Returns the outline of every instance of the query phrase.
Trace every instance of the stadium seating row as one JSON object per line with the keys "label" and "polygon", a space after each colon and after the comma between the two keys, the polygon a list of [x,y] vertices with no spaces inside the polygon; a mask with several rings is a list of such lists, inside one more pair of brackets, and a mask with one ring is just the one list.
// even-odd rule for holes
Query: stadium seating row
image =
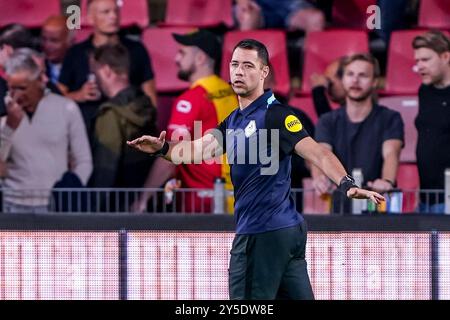
{"label": "stadium seating row", "polygon": [[[229,27],[233,26],[232,9],[232,0],[167,0],[167,5],[164,25],[171,26],[188,26],[207,27],[223,24]],[[60,0],[37,1],[33,0],[16,0],[14,1],[4,1],[0,15],[0,26],[12,23],[21,23],[29,27],[39,27],[48,15],[60,13]],[[343,28],[353,28],[362,30],[366,29],[367,10],[368,6],[376,4],[376,0],[334,0],[332,10],[333,26]],[[422,0],[419,7],[418,27],[431,28],[450,29],[450,7],[447,0],[426,0],[426,3]],[[149,25],[151,15],[148,5],[148,0],[119,0],[122,5],[122,26],[138,25],[143,29]],[[81,0],[82,17],[83,25],[87,26],[86,11],[87,0]]]}
{"label": "stadium seating row", "polygon": [[[312,73],[322,73],[328,64],[340,57],[358,52],[368,52],[368,38],[365,32],[353,30],[331,30],[327,31],[309,33],[306,38],[304,49],[303,73],[302,77],[303,81],[302,88],[299,94],[308,96],[311,90],[309,79]],[[417,93],[417,89],[420,83],[420,78],[412,71],[415,63],[411,43],[413,38],[423,32],[422,30],[413,30],[411,31],[398,31],[393,33],[391,39],[391,46],[389,47],[385,89],[382,93],[386,95],[413,95]],[[228,64],[232,49],[239,40],[250,37],[262,41],[268,48],[271,59],[271,63],[274,69],[275,81],[274,91],[287,97],[291,90],[286,44],[286,36],[284,32],[279,30],[258,30],[256,31],[230,31],[225,34],[223,46],[222,63],[222,76],[228,80]],[[171,36],[171,32],[188,32],[190,28],[151,28],[144,30],[142,38],[152,57],[156,75],[157,89],[161,92],[171,92],[187,88],[187,83],[180,82],[176,77],[175,66],[173,60],[178,46]],[[332,42],[332,49],[329,48]]]}

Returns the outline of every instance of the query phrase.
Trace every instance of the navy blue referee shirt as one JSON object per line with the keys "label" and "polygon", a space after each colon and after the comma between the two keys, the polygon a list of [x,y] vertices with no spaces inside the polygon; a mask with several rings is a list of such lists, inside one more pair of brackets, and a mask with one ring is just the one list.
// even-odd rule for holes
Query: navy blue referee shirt
{"label": "navy blue referee shirt", "polygon": [[218,126],[221,136],[216,137],[226,153],[231,169],[231,178],[234,187],[236,234],[254,234],[291,227],[301,223],[304,219],[296,210],[291,192],[291,156],[297,143],[308,135],[299,118],[287,107],[276,100],[271,90],[267,90],[265,93],[244,109],[237,108],[222,122]]}

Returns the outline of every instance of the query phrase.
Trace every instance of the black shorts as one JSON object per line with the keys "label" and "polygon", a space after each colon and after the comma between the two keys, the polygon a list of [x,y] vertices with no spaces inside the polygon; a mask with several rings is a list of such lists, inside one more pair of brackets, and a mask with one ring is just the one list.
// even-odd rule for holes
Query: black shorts
{"label": "black shorts", "polygon": [[229,289],[230,299],[315,299],[312,290],[307,270],[307,264],[305,258],[305,253],[307,234],[306,222],[304,221],[296,226],[258,234],[248,235],[236,235],[232,245],[229,272]]}

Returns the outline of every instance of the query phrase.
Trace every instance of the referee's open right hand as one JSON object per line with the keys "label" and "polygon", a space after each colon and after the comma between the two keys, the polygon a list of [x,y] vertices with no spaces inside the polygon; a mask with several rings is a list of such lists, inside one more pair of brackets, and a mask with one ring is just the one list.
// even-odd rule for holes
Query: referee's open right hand
{"label": "referee's open right hand", "polygon": [[159,137],[155,137],[146,135],[142,136],[141,137],[131,141],[127,141],[127,144],[132,147],[144,152],[152,154],[162,149],[163,146],[165,141],[166,131],[162,131]]}

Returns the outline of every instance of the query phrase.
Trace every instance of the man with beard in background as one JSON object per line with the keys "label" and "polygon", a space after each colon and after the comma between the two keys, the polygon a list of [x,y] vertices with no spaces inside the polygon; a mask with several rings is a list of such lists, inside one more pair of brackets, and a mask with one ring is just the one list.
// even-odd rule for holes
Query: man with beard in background
{"label": "man with beard in background", "polygon": [[[346,94],[344,106],[321,116],[316,127],[315,135],[316,141],[334,152],[349,173],[356,168],[361,168],[363,176],[363,183],[376,192],[383,193],[395,188],[398,165],[401,149],[404,144],[404,125],[400,113],[379,105],[374,101],[374,97],[380,73],[377,60],[369,54],[356,54],[345,58],[342,62],[342,83]],[[322,196],[333,192],[332,183],[319,168],[312,166],[313,184],[317,194]],[[334,192],[333,205],[333,211],[351,213],[350,200],[338,197]]]}
{"label": "man with beard in background", "polygon": [[[178,69],[178,77],[182,80],[189,81],[191,87],[179,96],[174,102],[167,130],[169,139],[177,140],[175,137],[182,137],[192,141],[194,135],[194,122],[201,123],[201,130],[199,134],[203,135],[208,130],[214,128],[238,106],[237,98],[230,85],[214,73],[216,63],[218,63],[221,50],[220,43],[214,34],[205,30],[199,30],[185,35],[173,34],[174,39],[181,45],[175,59]],[[171,181],[166,187],[166,191],[175,187],[188,188],[212,189],[214,185],[214,179],[220,177],[225,178],[225,187],[231,190],[231,182],[228,164],[207,164],[203,162],[199,164],[181,164],[177,166],[158,157],[152,167],[145,184],[146,188],[159,188],[169,179],[175,176],[178,181],[175,183]],[[192,212],[211,213],[211,198],[200,198],[198,193],[193,194],[187,192],[184,196],[185,200],[181,207],[183,212]],[[148,201],[151,196],[150,192],[143,192],[139,201],[135,204],[133,209],[138,212],[146,211]],[[232,199],[228,199],[228,212],[232,210]]]}

